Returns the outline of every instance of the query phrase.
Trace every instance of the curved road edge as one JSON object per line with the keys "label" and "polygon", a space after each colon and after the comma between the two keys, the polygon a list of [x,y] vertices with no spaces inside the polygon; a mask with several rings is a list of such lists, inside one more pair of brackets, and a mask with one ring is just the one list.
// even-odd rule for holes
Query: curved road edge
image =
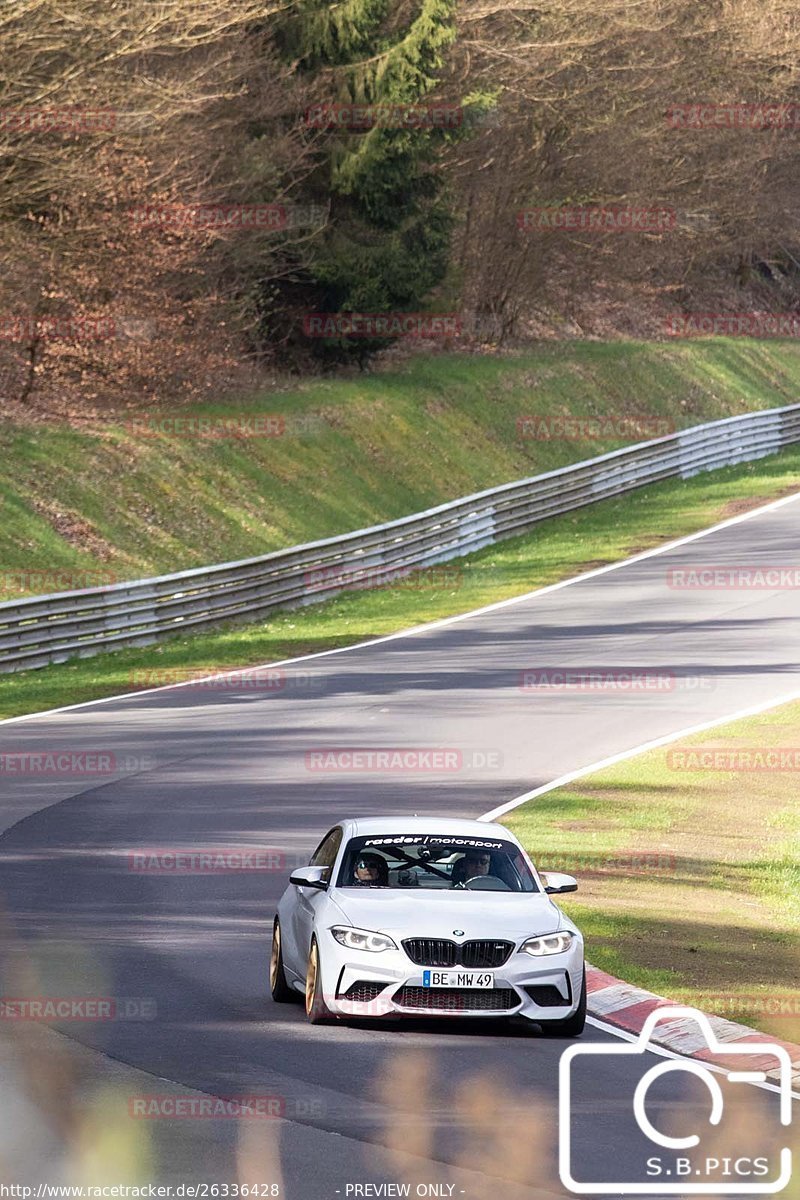
{"label": "curved road edge", "polygon": [[[597,1024],[609,1026],[612,1032],[640,1035],[650,1014],[661,1007],[685,1007],[677,1002],[629,984],[587,963],[588,1012]],[[775,709],[800,699],[800,690],[794,690],[775,700],[753,706],[639,745],[558,778],[521,795],[481,816],[480,821],[495,821],[521,805],[601,770],[696,734]],[[706,1061],[710,1056],[707,1045],[696,1022],[685,1017],[656,1025],[652,1039],[654,1044],[677,1055]],[[768,1043],[786,1048],[792,1065],[793,1095],[800,1097],[800,1045],[775,1039],[740,1023],[705,1013],[714,1034],[720,1042]],[[764,1071],[768,1079],[779,1080],[780,1068],[770,1067],[775,1055],[766,1055],[754,1062],[751,1056],[733,1063],[731,1069],[745,1069],[749,1066]]]}
{"label": "curved road edge", "polygon": [[[290,663],[345,653],[352,650],[414,635],[430,629],[454,624],[479,614],[518,604],[526,600],[664,553],[798,500],[800,493],[794,493],[682,538],[670,541],[633,556],[506,600],[431,623],[346,647],[318,652],[283,661]],[[672,1005],[671,1001],[627,984],[592,967],[589,973],[589,1008],[593,1023],[626,1040],[643,1029],[647,1016],[657,1008]],[[493,820],[525,802],[605,767],[682,738],[778,707],[800,697],[800,691],[795,690],[768,702],[730,713],[637,746],[573,772],[567,773],[484,814],[482,820]],[[683,1057],[702,1058],[702,1047],[697,1044],[697,1029],[690,1031],[685,1024],[674,1022],[672,1027],[664,1025],[653,1041],[665,1051]],[[190,686],[185,683],[140,691],[126,696],[112,696],[0,721],[4,725],[48,715]],[[745,1026],[709,1014],[720,1041],[765,1041],[767,1036]],[[778,1042],[786,1047],[792,1060],[794,1084],[800,1083],[800,1046]],[[242,670],[251,671],[253,666],[216,673],[208,678],[234,676]]]}
{"label": "curved road edge", "polygon": [[[690,534],[664,542],[628,557],[611,562],[532,590],[464,612],[341,647],[335,647],[310,653],[218,672],[186,681],[106,696],[31,713],[0,719],[1,726],[124,700],[136,699],[167,691],[196,686],[214,679],[230,678],[253,671],[285,666],[355,651],[442,628],[488,613],[501,610],[607,574],[671,551],[791,504],[800,501],[800,490],[753,508]],[[533,793],[510,803],[522,803],[523,799],[533,797]]]}

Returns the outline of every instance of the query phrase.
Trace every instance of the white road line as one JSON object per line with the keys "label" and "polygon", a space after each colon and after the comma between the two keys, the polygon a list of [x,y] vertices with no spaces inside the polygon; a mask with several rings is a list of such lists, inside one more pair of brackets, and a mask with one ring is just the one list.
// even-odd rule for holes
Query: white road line
{"label": "white road line", "polygon": [[535,599],[581,582],[595,578],[662,554],[763,515],[800,500],[800,491],[721,522],[715,525],[647,550],[626,559],[608,564],[529,592],[462,613],[348,646],[330,649],[286,659],[220,672],[173,684],[100,698],[0,720],[0,726],[114,702],[124,699],[135,700],[155,693],[187,687],[218,678],[231,678],[243,673],[293,664],[350,652],[449,626],[481,615]]}
{"label": "white road line", "polygon": [[795,690],[772,699],[683,729],[646,742],[573,771],[523,794],[480,816],[478,820],[493,821],[526,802],[557,789],[602,769],[612,766],[643,753],[672,743],[682,738],[689,737],[747,717],[754,716],[800,699],[800,690]]}

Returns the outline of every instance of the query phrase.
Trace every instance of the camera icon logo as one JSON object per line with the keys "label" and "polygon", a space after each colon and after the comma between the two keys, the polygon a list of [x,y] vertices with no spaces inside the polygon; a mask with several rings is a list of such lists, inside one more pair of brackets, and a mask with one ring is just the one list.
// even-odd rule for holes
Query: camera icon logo
{"label": "camera icon logo", "polygon": [[[647,1116],[646,1105],[650,1087],[665,1075],[677,1073],[697,1077],[710,1094],[709,1126],[718,1127],[722,1123],[726,1105],[720,1078],[726,1076],[726,1083],[760,1084],[768,1081],[763,1069],[741,1070],[743,1055],[772,1056],[778,1063],[779,1122],[782,1127],[791,1124],[792,1086],[792,1065],[787,1048],[772,1042],[720,1042],[707,1016],[694,1008],[664,1006],[650,1013],[637,1040],[629,1044],[598,1044],[572,1045],[562,1054],[559,1067],[559,1172],[562,1185],[577,1195],[648,1195],[774,1194],[785,1188],[792,1178],[792,1150],[784,1145],[774,1154],[774,1170],[769,1157],[712,1158],[690,1152],[699,1148],[701,1139],[697,1132],[678,1137],[665,1133]],[[642,1178],[611,1182],[576,1179],[576,1140],[573,1135],[574,1060],[613,1056],[618,1067],[629,1059],[633,1076],[640,1075],[633,1094],[632,1109],[635,1122],[647,1143],[668,1153],[663,1156],[654,1154],[643,1163]],[[657,1049],[651,1042],[656,1025],[665,1022],[696,1022],[708,1050],[722,1069],[721,1073],[693,1059],[668,1058],[644,1070],[644,1053]],[[727,1166],[723,1180],[718,1173],[722,1162]]]}

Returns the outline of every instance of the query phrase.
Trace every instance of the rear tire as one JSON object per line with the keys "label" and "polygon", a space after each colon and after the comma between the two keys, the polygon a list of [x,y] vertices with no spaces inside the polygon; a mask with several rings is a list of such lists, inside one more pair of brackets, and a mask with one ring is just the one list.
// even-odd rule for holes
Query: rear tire
{"label": "rear tire", "polygon": [[334,1020],[334,1015],[327,1006],[324,999],[321,966],[318,946],[316,937],[312,937],[306,976],[306,1014],[310,1024],[321,1024],[328,1023]]}
{"label": "rear tire", "polygon": [[288,1003],[297,998],[297,994],[289,986],[286,980],[283,961],[281,936],[279,920],[276,915],[273,928],[269,973],[270,992],[273,1000],[278,1003]]}
{"label": "rear tire", "polygon": [[569,1017],[563,1020],[553,1020],[539,1022],[543,1033],[549,1036],[570,1038],[580,1036],[584,1030],[586,1018],[587,1003],[586,972],[584,967],[582,979],[580,1000],[576,1011]]}

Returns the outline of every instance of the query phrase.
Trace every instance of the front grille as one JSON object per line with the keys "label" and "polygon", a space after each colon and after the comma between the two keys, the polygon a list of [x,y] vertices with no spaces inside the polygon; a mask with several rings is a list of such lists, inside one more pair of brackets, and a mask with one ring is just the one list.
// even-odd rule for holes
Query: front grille
{"label": "front grille", "polygon": [[459,944],[447,939],[436,939],[417,938],[404,940],[402,945],[411,960],[418,965],[433,967],[445,967],[462,966],[475,969],[484,969],[498,967],[504,964],[514,949],[514,942],[487,940],[474,940]]}
{"label": "front grille", "polygon": [[402,945],[408,955],[415,964],[422,965],[440,967],[456,966],[458,960],[456,943],[448,940],[438,939],[415,938],[403,941]]}
{"label": "front grille", "polygon": [[353,983],[341,997],[347,1000],[367,1003],[375,999],[387,987],[386,983],[360,980]]}
{"label": "front grille", "polygon": [[426,988],[405,985],[391,998],[398,1007],[421,1009],[428,1011],[459,1013],[467,1012],[504,1011],[517,1007],[520,998],[512,988],[482,989]]}
{"label": "front grille", "polygon": [[552,985],[530,985],[524,989],[533,1001],[540,1007],[553,1007],[568,1006],[572,1003],[570,997],[564,997],[556,987]]}
{"label": "front grille", "polygon": [[461,951],[460,964],[469,968],[489,968],[498,967],[504,964],[514,949],[514,943],[503,941],[476,940],[464,943]]}

